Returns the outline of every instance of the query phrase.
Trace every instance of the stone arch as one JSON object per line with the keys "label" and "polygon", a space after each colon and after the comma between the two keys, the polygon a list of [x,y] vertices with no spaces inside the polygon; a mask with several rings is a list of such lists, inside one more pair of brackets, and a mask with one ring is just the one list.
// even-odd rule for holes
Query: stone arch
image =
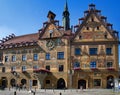
{"label": "stone arch", "polygon": [[3,88],[6,88],[8,84],[8,81],[6,77],[2,77],[1,80],[1,84]]}
{"label": "stone arch", "polygon": [[65,89],[66,87],[65,80],[62,78],[60,78],[57,82],[57,89]]}
{"label": "stone arch", "polygon": [[108,89],[112,89],[114,86],[114,76],[110,75],[108,77],[107,75],[107,80],[106,84],[107,82],[107,87]]}
{"label": "stone arch", "polygon": [[13,87],[17,86],[16,85],[16,81],[13,77],[10,81],[10,85]]}
{"label": "stone arch", "polygon": [[82,79],[80,80],[78,80],[78,88],[79,90],[82,86],[83,89],[86,89],[86,80]]}
{"label": "stone arch", "polygon": [[27,81],[26,79],[22,79],[21,82],[22,85],[24,85],[28,82]]}

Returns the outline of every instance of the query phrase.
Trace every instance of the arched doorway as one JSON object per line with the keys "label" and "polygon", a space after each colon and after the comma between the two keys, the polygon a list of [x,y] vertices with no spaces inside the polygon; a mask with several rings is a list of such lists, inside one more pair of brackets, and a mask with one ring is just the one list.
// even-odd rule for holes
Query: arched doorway
{"label": "arched doorway", "polygon": [[22,85],[25,85],[27,83],[26,79],[22,79],[21,82]]}
{"label": "arched doorway", "polygon": [[107,79],[107,87],[108,89],[112,89],[114,86],[114,77],[112,76],[108,76]]}
{"label": "arched doorway", "polygon": [[2,77],[2,87],[5,88],[7,87],[7,78],[6,77]]}
{"label": "arched doorway", "polygon": [[12,87],[15,87],[16,85],[16,80],[15,79],[11,79],[10,83]]}
{"label": "arched doorway", "polygon": [[86,80],[79,80],[78,83],[78,88],[79,90],[82,86],[83,89],[86,89]]}
{"label": "arched doorway", "polygon": [[66,87],[64,79],[60,78],[57,82],[57,89],[64,89]]}

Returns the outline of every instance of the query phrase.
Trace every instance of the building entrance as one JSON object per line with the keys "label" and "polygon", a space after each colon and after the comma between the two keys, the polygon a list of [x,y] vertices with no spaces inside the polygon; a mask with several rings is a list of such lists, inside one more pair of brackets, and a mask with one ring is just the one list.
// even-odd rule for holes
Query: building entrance
{"label": "building entrance", "polygon": [[10,83],[12,87],[15,87],[16,85],[16,80],[15,79],[11,79]]}
{"label": "building entrance", "polygon": [[67,86],[65,86],[65,82],[64,79],[60,78],[57,82],[57,89],[63,89]]}
{"label": "building entrance", "polygon": [[2,84],[1,84],[3,88],[6,88],[7,86],[7,78],[6,77],[2,77]]}
{"label": "building entrance", "polygon": [[23,85],[27,83],[26,79],[22,79],[21,82],[22,86]]}
{"label": "building entrance", "polygon": [[86,80],[79,80],[78,83],[78,88],[79,90],[82,86],[83,89],[86,89]]}
{"label": "building entrance", "polygon": [[108,89],[112,89],[114,86],[114,77],[112,76],[108,76],[107,79],[107,87]]}

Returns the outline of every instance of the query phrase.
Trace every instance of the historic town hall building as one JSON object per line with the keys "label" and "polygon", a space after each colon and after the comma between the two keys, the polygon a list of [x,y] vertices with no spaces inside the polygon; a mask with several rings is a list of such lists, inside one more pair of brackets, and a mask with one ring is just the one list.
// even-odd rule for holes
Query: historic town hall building
{"label": "historic town hall building", "polygon": [[79,19],[79,24],[71,28],[70,25],[70,21],[68,7],[66,2],[65,8],[63,14],[63,25],[61,26],[59,25],[59,21],[54,19],[56,15],[53,12],[49,11],[47,16],[49,21],[44,22],[43,25],[39,31],[33,34],[29,34],[20,36],[16,36],[13,34],[6,37],[1,40],[0,47],[0,85],[6,87],[13,87],[17,85],[24,86],[28,88],[53,88],[57,89],[70,88],[81,88],[79,87],[88,88],[111,88],[115,85],[113,83],[114,79],[118,78],[118,44],[119,46],[118,32],[112,29],[112,24],[107,22],[107,18],[101,15],[101,11],[96,9],[94,4],[90,4],[88,10],[84,11],[84,16]]}

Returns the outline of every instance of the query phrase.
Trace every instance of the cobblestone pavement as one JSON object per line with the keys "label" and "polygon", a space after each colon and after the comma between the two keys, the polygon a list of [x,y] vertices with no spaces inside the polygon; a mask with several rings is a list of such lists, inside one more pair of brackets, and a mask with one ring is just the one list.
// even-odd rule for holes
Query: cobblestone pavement
{"label": "cobblestone pavement", "polygon": [[[38,89],[40,90],[37,89],[35,93],[30,92],[32,91],[22,90],[18,91],[17,89],[17,92],[15,89],[11,89],[10,92],[7,88],[6,90],[0,90],[0,95],[116,95],[120,95],[120,92],[114,92],[113,90],[101,89],[88,89],[82,90],[74,89],[70,90],[72,89],[66,90],[47,90],[41,89],[43,90]],[[34,89],[33,92],[35,91]],[[16,91],[16,94],[15,93]]]}

